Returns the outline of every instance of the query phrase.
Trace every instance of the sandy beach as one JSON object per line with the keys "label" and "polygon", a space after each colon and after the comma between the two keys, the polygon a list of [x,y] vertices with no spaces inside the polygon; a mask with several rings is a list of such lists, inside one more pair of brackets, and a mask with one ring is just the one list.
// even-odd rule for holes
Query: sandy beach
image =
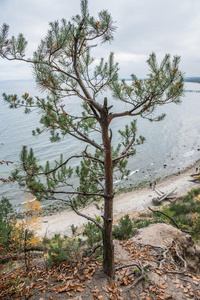
{"label": "sandy beach", "polygon": [[[152,199],[158,196],[155,191],[151,189],[147,186],[146,188],[136,190],[118,195],[114,199],[114,223],[125,214],[129,214],[133,216],[136,212],[141,211],[147,209],[148,206],[152,205]],[[85,218],[78,216],[75,212],[66,210],[50,216],[45,216],[41,218],[41,230],[38,231],[38,235],[42,237],[42,236],[51,237],[55,234],[59,234],[64,235],[71,236],[71,225],[73,224],[79,228],[88,222]],[[200,160],[194,165],[186,169],[179,174],[173,174],[159,182],[157,182],[156,189],[164,193],[168,193],[176,188],[176,191],[174,193],[177,197],[185,194],[193,188],[199,187],[199,184],[194,183],[190,181],[192,179],[191,174],[195,174],[196,168],[200,166]],[[92,217],[102,215],[102,209],[98,210],[94,204],[93,204],[81,210],[81,212]],[[104,202],[100,203],[100,207],[104,204],[102,203]]]}

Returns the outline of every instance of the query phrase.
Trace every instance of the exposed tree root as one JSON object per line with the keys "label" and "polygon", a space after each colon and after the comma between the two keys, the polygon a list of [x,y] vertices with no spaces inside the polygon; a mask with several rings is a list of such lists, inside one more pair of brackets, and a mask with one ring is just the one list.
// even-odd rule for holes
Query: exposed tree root
{"label": "exposed tree root", "polygon": [[[123,288],[123,292],[125,292],[130,289],[135,287],[139,282],[145,279],[145,269],[151,265],[149,263],[144,265],[143,267],[140,263],[133,263],[131,264],[125,265],[115,268],[115,272],[125,268],[136,267],[140,270],[139,274],[141,274],[140,276],[133,281],[133,283],[129,284],[124,290]],[[129,277],[136,274],[136,270],[134,270],[132,271],[130,272],[132,273],[126,274],[123,276],[127,275]]]}
{"label": "exposed tree root", "polygon": [[[166,263],[167,263],[167,255],[170,251],[174,251],[176,257],[183,263],[184,267],[182,271],[178,270],[172,270],[168,271],[169,270],[164,270],[165,273],[182,274],[186,272],[187,268],[187,263],[179,253],[176,248],[176,245],[174,239],[172,239],[168,248],[166,248],[159,246],[155,246],[148,244],[142,245],[144,244],[139,244],[142,246],[146,246],[150,247],[156,251],[159,249],[161,250],[161,253],[158,255],[163,258],[159,261],[155,261],[159,264],[158,265],[157,269],[159,270],[163,269],[163,264]],[[171,260],[170,265],[172,265],[177,269],[178,269],[178,267],[175,263],[173,257],[171,257]]]}
{"label": "exposed tree root", "polygon": [[86,250],[86,254],[87,253],[89,257],[94,253],[95,253],[96,250],[101,247],[102,248],[103,248],[103,244],[97,244],[99,245],[95,245],[92,249]]}

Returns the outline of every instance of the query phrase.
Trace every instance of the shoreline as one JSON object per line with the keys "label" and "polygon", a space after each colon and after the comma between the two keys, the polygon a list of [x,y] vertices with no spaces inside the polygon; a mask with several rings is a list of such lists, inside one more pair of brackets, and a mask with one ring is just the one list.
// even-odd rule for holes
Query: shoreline
{"label": "shoreline", "polygon": [[[118,194],[114,197],[113,208],[114,223],[116,223],[120,218],[126,214],[128,214],[132,217],[136,215],[140,212],[148,208],[148,206],[152,205],[152,199],[157,197],[157,193],[148,187],[133,190],[129,192],[123,192]],[[42,237],[44,236],[48,237],[52,237],[56,234],[71,236],[71,225],[77,226],[79,230],[88,220],[78,215],[74,212],[66,209],[51,215],[47,215],[40,217],[41,223],[41,229],[37,231],[38,236]],[[165,193],[168,193],[176,188],[175,195],[177,197],[185,195],[191,189],[199,186],[200,185],[190,181],[191,177],[190,175],[195,173],[196,167],[200,167],[200,159],[195,164],[186,168],[178,173],[172,174],[162,179],[157,181],[156,189],[157,189]],[[85,208],[80,210],[82,213],[92,217],[101,216],[103,212],[103,199],[98,205],[102,208],[98,210],[95,204],[91,204]]]}

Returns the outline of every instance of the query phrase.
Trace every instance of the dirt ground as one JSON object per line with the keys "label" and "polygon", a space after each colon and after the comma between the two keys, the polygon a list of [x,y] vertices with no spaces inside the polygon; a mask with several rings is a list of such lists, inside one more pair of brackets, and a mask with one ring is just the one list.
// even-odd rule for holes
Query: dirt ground
{"label": "dirt ground", "polygon": [[[23,270],[19,271],[15,270],[15,275],[18,271],[18,278],[14,279],[13,270],[0,276],[1,287],[0,294],[1,299],[61,300],[67,299],[80,300],[104,299],[125,300],[133,299],[143,300],[153,300],[174,299],[179,300],[200,299],[200,249],[195,246],[190,236],[169,225],[163,224],[152,224],[146,228],[140,229],[135,237],[129,240],[123,241],[114,241],[115,245],[115,265],[118,270],[116,273],[115,280],[111,281],[106,278],[102,271],[102,264],[93,259],[75,260],[69,264],[65,263],[61,264],[58,268],[49,269],[45,267],[44,260],[38,260],[33,261],[34,266],[30,268],[29,272],[25,274]],[[10,286],[13,279],[18,285],[15,289],[15,293],[6,294],[6,288],[12,290]]]}

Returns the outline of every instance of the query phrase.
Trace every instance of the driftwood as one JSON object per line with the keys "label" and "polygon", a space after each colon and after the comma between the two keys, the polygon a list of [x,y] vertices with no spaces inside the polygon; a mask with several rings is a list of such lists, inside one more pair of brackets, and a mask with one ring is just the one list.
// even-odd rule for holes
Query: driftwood
{"label": "driftwood", "polygon": [[152,201],[154,205],[160,204],[162,201],[166,200],[169,200],[171,203],[171,199],[174,199],[175,197],[176,196],[172,196],[172,195],[177,188],[174,189],[174,190],[166,194],[163,194],[163,192],[155,190],[155,192],[160,196],[156,198],[153,198]]}
{"label": "driftwood", "polygon": [[189,181],[196,183],[200,183],[200,173],[196,173],[198,174],[190,174],[192,175],[190,176],[195,178]]}
{"label": "driftwood", "polygon": [[197,173],[189,175],[192,177],[199,176],[200,174],[200,173]]}

